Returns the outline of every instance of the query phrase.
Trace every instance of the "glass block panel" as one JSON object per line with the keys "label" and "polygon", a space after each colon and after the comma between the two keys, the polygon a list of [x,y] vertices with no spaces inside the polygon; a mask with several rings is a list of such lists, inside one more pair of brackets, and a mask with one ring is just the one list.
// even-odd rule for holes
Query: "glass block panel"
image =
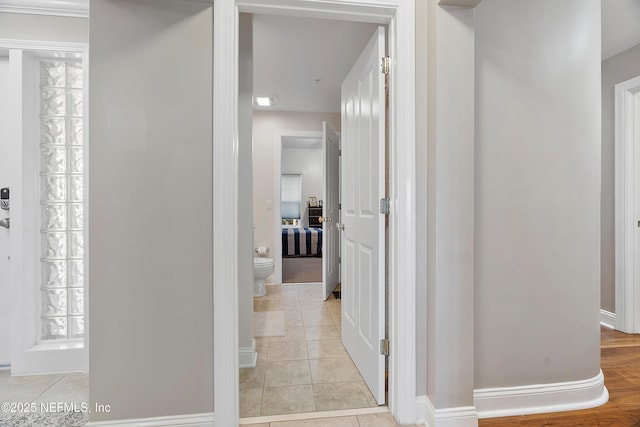
{"label": "glass block panel", "polygon": [[83,70],[81,62],[68,62],[67,65],[67,87],[72,88],[76,88],[83,89]]}
{"label": "glass block panel", "polygon": [[74,286],[82,285],[83,281],[84,274],[83,265],[83,260],[69,260],[69,285]]}
{"label": "glass block panel", "polygon": [[66,91],[63,89],[41,89],[41,115],[52,116],[64,116],[66,112]]}
{"label": "glass block panel", "polygon": [[70,176],[69,181],[69,200],[74,201],[83,202],[83,177],[75,175],[74,176]]}
{"label": "glass block panel", "polygon": [[84,290],[81,288],[68,288],[68,315],[82,315],[84,311]]}
{"label": "glass block panel", "polygon": [[41,319],[42,331],[42,338],[46,340],[49,339],[63,339],[67,338],[67,317],[50,317]]}
{"label": "glass block panel", "polygon": [[68,90],[67,108],[68,108],[67,112],[69,116],[74,116],[79,117],[83,116],[83,94],[82,90]]}
{"label": "glass block panel", "polygon": [[40,63],[40,87],[64,87],[66,84],[66,67],[64,62],[46,62],[44,61]]}
{"label": "glass block panel", "polygon": [[42,263],[42,286],[47,288],[56,287],[65,287],[67,284],[67,262],[62,260],[55,261],[46,261]]}
{"label": "glass block panel", "polygon": [[67,289],[63,288],[59,289],[49,289],[41,291],[42,313],[43,316],[67,316]]}
{"label": "glass block panel", "polygon": [[72,145],[83,145],[83,120],[80,118],[69,118],[68,121],[68,143]]}
{"label": "glass block panel", "polygon": [[66,151],[64,147],[42,145],[40,148],[41,152],[41,171],[44,173],[64,173],[67,168],[67,161]]}
{"label": "glass block panel", "polygon": [[68,204],[68,223],[69,229],[78,230],[83,229],[83,205],[78,203],[74,204]]}
{"label": "glass block panel", "polygon": [[46,230],[65,230],[67,224],[66,205],[62,204],[50,204],[41,206],[42,214],[41,218],[42,222],[42,228]]}
{"label": "glass block panel", "polygon": [[42,117],[40,129],[41,137],[41,143],[44,144],[64,145],[66,141],[65,136],[65,122],[64,118],[56,117]]}
{"label": "glass block panel", "polygon": [[45,202],[64,202],[66,199],[66,177],[63,175],[58,175],[54,176],[44,176],[41,178],[42,188],[41,200]]}
{"label": "glass block panel", "polygon": [[41,339],[46,340],[84,337],[84,259],[84,234],[83,175],[84,171],[83,132],[83,70],[81,61],[52,60],[48,59],[40,62],[40,134],[41,222]]}
{"label": "glass block panel", "polygon": [[69,328],[68,326],[68,338],[72,339],[75,338],[80,338],[84,337],[84,316],[70,316],[68,319]]}
{"label": "glass block panel", "polygon": [[45,233],[42,233],[42,256],[45,258],[66,258],[67,252],[66,233],[62,232],[49,232]]}
{"label": "glass block panel", "polygon": [[69,158],[68,171],[71,173],[83,173],[83,147],[69,147]]}
{"label": "glass block panel", "polygon": [[69,256],[73,258],[83,258],[84,254],[84,239],[83,232],[82,231],[78,232],[69,232]]}

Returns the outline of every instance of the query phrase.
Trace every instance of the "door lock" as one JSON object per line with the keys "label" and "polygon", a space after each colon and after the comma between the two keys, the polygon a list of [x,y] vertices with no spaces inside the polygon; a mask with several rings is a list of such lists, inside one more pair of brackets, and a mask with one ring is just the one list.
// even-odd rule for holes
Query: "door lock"
{"label": "door lock", "polygon": [[8,187],[7,187],[0,189],[0,207],[4,210],[9,210],[10,208],[10,192]]}
{"label": "door lock", "polygon": [[342,231],[344,231],[345,227],[345,225],[341,223],[336,223],[336,228],[337,228]]}

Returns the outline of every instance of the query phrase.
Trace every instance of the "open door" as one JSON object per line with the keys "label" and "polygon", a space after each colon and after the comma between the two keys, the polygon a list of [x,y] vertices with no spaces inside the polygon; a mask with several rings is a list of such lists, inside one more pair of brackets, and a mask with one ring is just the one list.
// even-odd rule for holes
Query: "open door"
{"label": "open door", "polygon": [[325,301],[336,287],[340,279],[339,274],[339,233],[335,225],[338,221],[339,215],[339,137],[326,122],[323,122],[323,172],[324,176],[323,191],[323,215],[322,219],[323,237],[323,252],[322,256],[323,276],[323,297]]}
{"label": "open door", "polygon": [[353,361],[379,404],[385,404],[385,356],[380,353],[380,341],[385,338],[385,291],[384,286],[385,266],[384,218],[379,209],[379,200],[385,197],[384,173],[385,163],[385,103],[384,76],[381,72],[380,63],[385,54],[385,30],[380,26],[365,48],[342,84],[341,107],[342,129],[342,150],[341,163],[342,179],[341,243],[342,340]]}

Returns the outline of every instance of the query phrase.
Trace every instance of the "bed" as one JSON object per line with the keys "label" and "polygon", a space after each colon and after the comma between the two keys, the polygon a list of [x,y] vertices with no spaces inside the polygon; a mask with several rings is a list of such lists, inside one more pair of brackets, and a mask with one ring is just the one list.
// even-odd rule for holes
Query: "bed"
{"label": "bed", "polygon": [[282,253],[283,257],[296,257],[309,256],[322,257],[322,228],[282,228]]}

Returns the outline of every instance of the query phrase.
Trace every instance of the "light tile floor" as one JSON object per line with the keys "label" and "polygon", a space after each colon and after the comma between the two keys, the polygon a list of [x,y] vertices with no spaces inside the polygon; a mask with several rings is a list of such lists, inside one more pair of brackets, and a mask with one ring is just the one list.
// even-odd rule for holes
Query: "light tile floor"
{"label": "light tile floor", "polygon": [[[59,404],[77,404],[73,407],[81,408],[83,404],[89,404],[89,381],[88,374],[84,373],[57,374],[22,376],[11,376],[9,370],[1,370],[0,375],[0,401],[36,409],[23,411],[16,405],[8,411],[0,411],[0,427],[17,425],[21,426],[32,425],[52,427],[84,426],[86,422],[86,414],[77,414],[69,418],[63,413],[58,413]],[[75,421],[70,424],[71,420]],[[30,406],[33,402],[34,406]]]}
{"label": "light tile floor", "polygon": [[[322,301],[322,286],[317,284],[267,285],[267,296],[254,298],[254,311],[284,311],[285,336],[256,338],[258,361],[256,368],[240,369],[240,417],[249,417],[376,407],[377,403],[370,392],[341,342],[341,323],[340,301],[331,296],[327,301]],[[285,426],[294,425],[275,423],[271,425]]]}
{"label": "light tile floor", "polygon": [[88,402],[89,396],[89,383],[88,374],[81,373],[20,376],[11,376],[9,370],[2,370],[0,373],[0,402],[28,402],[43,403],[54,402],[77,403]]}

